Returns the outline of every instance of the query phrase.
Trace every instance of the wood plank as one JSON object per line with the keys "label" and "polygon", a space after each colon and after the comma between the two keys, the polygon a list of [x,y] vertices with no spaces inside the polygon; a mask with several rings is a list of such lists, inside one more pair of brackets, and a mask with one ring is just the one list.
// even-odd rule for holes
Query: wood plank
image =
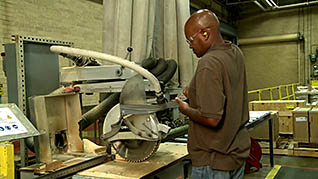
{"label": "wood plank", "polygon": [[49,121],[45,119],[47,119],[47,113],[45,105],[45,98],[42,96],[32,97],[31,100],[30,111],[32,120],[35,121],[37,129],[46,131],[46,133],[38,137],[39,143],[39,153],[40,161],[44,163],[51,163],[52,161],[52,152],[50,148],[51,144],[50,135],[49,131],[50,129]]}
{"label": "wood plank", "polygon": [[67,152],[83,152],[84,150],[83,143],[80,137],[79,130],[79,126],[78,122],[81,118],[82,114],[81,112],[81,108],[79,94],[74,95],[66,96],[64,98],[65,112],[66,124],[67,128],[68,146]]}
{"label": "wood plank", "polygon": [[[318,148],[302,147],[298,147],[298,143],[296,142],[288,142],[288,144],[287,148],[284,148],[274,149],[274,154],[279,155],[297,156],[308,157],[313,157],[317,158],[318,156]],[[262,153],[265,154],[269,154],[269,149],[267,148],[262,148]]]}
{"label": "wood plank", "polygon": [[[288,155],[288,149],[274,149],[273,151],[275,155]],[[262,153],[265,154],[270,154],[269,149],[262,149]]]}
{"label": "wood plank", "polygon": [[145,161],[140,163],[133,163],[125,161],[118,159],[100,165],[78,173],[77,175],[80,176],[94,177],[103,178],[121,178],[128,179],[141,178],[146,176],[157,171],[157,170],[162,169],[175,162],[180,161],[185,158],[188,154],[187,150],[187,146],[183,144],[172,144],[164,143],[159,145],[160,146],[157,152],[152,157]]}
{"label": "wood plank", "polygon": [[298,156],[313,157],[318,157],[318,149],[312,150],[308,150],[308,148],[304,149],[306,150],[302,149],[299,149],[295,148],[294,151],[294,155],[292,156]]}
{"label": "wood plank", "polygon": [[[262,141],[258,142],[262,149],[263,148],[269,148],[270,147],[270,143],[266,141]],[[280,137],[277,138],[277,139],[273,141],[273,148],[278,148],[280,143]]]}

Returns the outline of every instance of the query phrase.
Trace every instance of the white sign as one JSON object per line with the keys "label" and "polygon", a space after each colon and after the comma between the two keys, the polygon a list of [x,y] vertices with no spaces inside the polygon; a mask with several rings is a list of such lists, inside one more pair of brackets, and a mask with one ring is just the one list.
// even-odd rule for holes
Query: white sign
{"label": "white sign", "polygon": [[307,117],[296,117],[296,122],[306,122],[307,121]]}
{"label": "white sign", "polygon": [[9,108],[0,108],[0,136],[13,135],[26,133],[28,132],[26,129],[13,113]]}

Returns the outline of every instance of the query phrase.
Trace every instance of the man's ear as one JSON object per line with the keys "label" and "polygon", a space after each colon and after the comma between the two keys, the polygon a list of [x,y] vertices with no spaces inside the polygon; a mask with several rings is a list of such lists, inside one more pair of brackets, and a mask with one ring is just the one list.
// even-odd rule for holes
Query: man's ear
{"label": "man's ear", "polygon": [[205,39],[209,38],[208,37],[208,33],[207,32],[203,32],[203,34],[202,34]]}

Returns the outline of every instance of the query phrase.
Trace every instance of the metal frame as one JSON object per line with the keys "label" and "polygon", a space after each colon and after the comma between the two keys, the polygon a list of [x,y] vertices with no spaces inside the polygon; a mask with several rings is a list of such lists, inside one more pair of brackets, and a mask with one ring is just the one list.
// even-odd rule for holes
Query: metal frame
{"label": "metal frame", "polygon": [[25,77],[25,71],[24,64],[25,66],[24,59],[24,42],[40,43],[56,45],[72,46],[73,42],[62,41],[60,40],[55,40],[47,39],[39,37],[32,36],[12,35],[12,40],[16,42],[16,61],[17,67],[18,87],[18,106],[25,115],[26,113],[26,106],[27,98],[26,100]]}
{"label": "metal frame", "polygon": [[[262,100],[262,92],[267,91],[269,91],[269,96],[271,101],[276,100],[296,100],[295,88],[299,85],[301,85],[298,83],[292,83],[294,84],[281,85],[273,87],[260,89],[248,91],[248,94],[257,94],[259,102],[260,101]],[[276,90],[277,90],[279,99],[274,99],[273,95],[273,91]],[[282,91],[283,88],[285,88],[286,96],[283,96]],[[289,94],[289,88],[291,88],[291,94]]]}
{"label": "metal frame", "polygon": [[[126,81],[115,81],[111,82],[104,82],[96,83],[78,84],[74,85],[74,87],[79,87],[80,91],[80,93],[108,93],[121,92],[124,85],[125,85]],[[145,91],[154,91],[154,89],[153,87],[148,80],[144,80],[145,87]]]}
{"label": "metal frame", "polygon": [[75,81],[80,81],[99,80],[107,80],[112,79],[125,80],[137,74],[137,73],[132,70],[128,68],[123,68],[122,66],[118,65],[104,65],[100,66],[89,66],[81,67],[75,66],[69,67],[65,67],[60,70],[60,83],[71,83]]}
{"label": "metal frame", "polygon": [[0,105],[1,103],[1,97],[3,94],[3,84],[0,83]]}
{"label": "metal frame", "polygon": [[[47,44],[58,45],[71,46],[75,43],[66,41],[56,40],[46,39],[44,38],[32,36],[12,35],[12,41],[16,41],[16,57],[17,73],[18,99],[18,104],[17,104],[21,111],[26,115],[27,111],[26,112],[27,101],[26,96],[25,71],[24,50],[24,43],[27,42],[38,43]],[[26,143],[24,139],[20,139],[20,149],[21,161],[22,167],[27,165],[27,159],[28,157],[26,153],[27,153]]]}

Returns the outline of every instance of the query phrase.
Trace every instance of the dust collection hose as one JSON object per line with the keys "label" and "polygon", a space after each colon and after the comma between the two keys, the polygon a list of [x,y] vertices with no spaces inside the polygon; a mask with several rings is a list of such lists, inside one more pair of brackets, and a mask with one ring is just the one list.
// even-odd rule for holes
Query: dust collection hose
{"label": "dust collection hose", "polygon": [[157,78],[147,70],[138,65],[133,62],[128,61],[122,58],[110,55],[103,53],[93,51],[67,47],[61,46],[51,46],[50,49],[52,52],[60,54],[62,53],[71,55],[75,56],[77,55],[89,57],[106,61],[121,65],[125,67],[129,68],[135,71],[149,80],[149,82],[153,85],[155,92],[155,93],[158,98],[162,98],[163,94],[161,89],[160,84]]}
{"label": "dust collection hose", "polygon": [[113,93],[100,103],[96,106],[84,114],[79,122],[80,131],[84,130],[98,119],[109,112],[109,110],[119,102],[119,99],[120,93]]}

